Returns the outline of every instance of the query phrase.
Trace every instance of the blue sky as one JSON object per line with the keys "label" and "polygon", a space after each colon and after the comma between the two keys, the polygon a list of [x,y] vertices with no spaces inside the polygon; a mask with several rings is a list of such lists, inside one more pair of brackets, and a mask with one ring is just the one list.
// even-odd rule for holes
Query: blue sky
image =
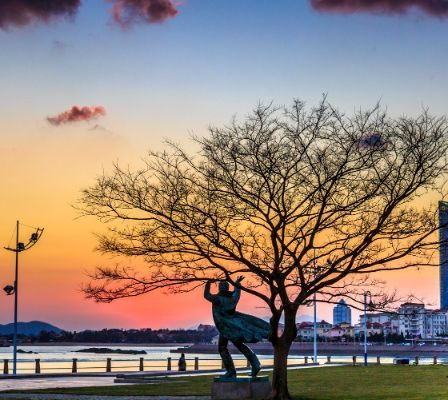
{"label": "blue sky", "polygon": [[[25,108],[35,119],[75,104],[102,103],[109,109],[112,123],[149,123],[149,118],[159,126],[163,120],[175,116],[178,124],[168,126],[184,131],[226,121],[235,113],[244,114],[259,100],[286,103],[296,96],[312,103],[324,92],[329,93],[329,99],[343,110],[350,111],[359,106],[370,106],[380,99],[394,114],[418,112],[425,104],[435,113],[444,113],[447,101],[448,22],[417,14],[405,16],[381,16],[365,14],[341,15],[319,13],[310,9],[307,1],[285,0],[280,1],[266,0],[225,1],[187,0],[179,7],[179,16],[160,24],[136,25],[124,32],[112,22],[107,10],[110,6],[99,0],[84,3],[74,21],[61,20],[47,25],[43,24],[0,32],[0,43],[3,54],[0,70],[0,84],[7,96],[1,96],[0,105],[5,112]],[[55,48],[54,41],[62,42],[62,48]]]}

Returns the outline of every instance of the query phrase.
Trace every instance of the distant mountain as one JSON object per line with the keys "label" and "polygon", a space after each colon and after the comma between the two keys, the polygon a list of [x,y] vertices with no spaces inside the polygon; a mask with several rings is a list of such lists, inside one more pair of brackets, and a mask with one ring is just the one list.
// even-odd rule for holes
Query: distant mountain
{"label": "distant mountain", "polygon": [[[48,332],[53,331],[56,333],[61,333],[62,329],[50,324],[40,321],[32,321],[28,322],[18,322],[17,326],[19,334],[30,335],[38,335],[42,331]],[[13,334],[14,330],[14,324],[10,323],[4,325],[0,324],[0,335],[4,335]]]}

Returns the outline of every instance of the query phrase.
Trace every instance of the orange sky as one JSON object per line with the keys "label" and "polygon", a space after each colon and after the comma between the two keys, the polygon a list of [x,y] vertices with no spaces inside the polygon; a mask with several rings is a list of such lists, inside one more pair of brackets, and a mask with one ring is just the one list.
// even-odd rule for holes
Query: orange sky
{"label": "orange sky", "polygon": [[[20,293],[19,320],[44,320],[66,329],[74,330],[109,327],[154,327],[189,327],[212,322],[209,303],[203,301],[201,291],[175,296],[162,293],[155,293],[138,298],[118,301],[111,304],[98,304],[85,299],[80,289],[88,279],[86,271],[93,271],[94,266],[116,262],[109,257],[94,252],[96,241],[93,233],[101,230],[102,226],[92,218],[78,218],[73,206],[81,189],[91,183],[96,175],[109,168],[115,160],[137,166],[144,153],[140,144],[135,144],[121,135],[101,132],[93,134],[85,129],[73,131],[69,127],[62,132],[43,131],[33,135],[10,137],[11,145],[0,148],[0,169],[3,183],[2,187],[0,217],[2,224],[0,232],[0,242],[2,246],[14,245],[14,231],[17,218],[26,225],[45,227],[44,235],[36,246],[20,255]],[[0,251],[1,287],[13,282],[14,254],[5,250]],[[12,322],[12,298],[0,294],[0,323]],[[32,230],[23,226],[20,240],[27,241]],[[161,136],[154,138],[159,142],[155,147],[161,147]],[[246,299],[246,304],[251,305],[253,301]],[[257,311],[263,315],[268,314],[262,310]],[[179,308],[188,309],[187,313]]]}
{"label": "orange sky", "polygon": [[[107,133],[95,134],[85,131],[74,135],[68,128],[63,134],[50,132],[11,138],[11,147],[4,146],[0,151],[0,169],[3,181],[1,199],[0,219],[2,223],[0,234],[1,246],[9,245],[17,217],[25,224],[44,227],[45,231],[41,240],[35,247],[20,255],[20,320],[44,320],[70,330],[109,327],[189,327],[211,322],[210,306],[202,297],[201,291],[178,295],[155,293],[137,298],[117,301],[110,304],[97,304],[83,298],[80,288],[88,279],[86,273],[97,265],[115,263],[111,258],[93,252],[96,244],[93,232],[102,230],[101,224],[90,218],[76,219],[77,213],[71,206],[75,201],[81,188],[92,182],[95,176],[117,159],[125,163],[132,159],[131,165],[137,166],[144,151],[141,144],[132,142],[120,135]],[[404,296],[411,293],[437,305],[438,301],[438,269],[424,269],[384,274],[390,289],[398,288]],[[14,253],[0,250],[1,286],[12,283],[13,277]],[[12,321],[12,298],[0,294],[0,323],[6,323]],[[255,307],[263,305],[243,294],[241,309],[263,316],[268,315],[267,310]],[[331,306],[321,305],[318,315],[331,321]],[[21,240],[26,240],[31,232],[25,226]],[[299,314],[312,315],[312,309],[304,307]],[[157,148],[161,146],[161,137],[155,137],[154,142],[158,140]]]}

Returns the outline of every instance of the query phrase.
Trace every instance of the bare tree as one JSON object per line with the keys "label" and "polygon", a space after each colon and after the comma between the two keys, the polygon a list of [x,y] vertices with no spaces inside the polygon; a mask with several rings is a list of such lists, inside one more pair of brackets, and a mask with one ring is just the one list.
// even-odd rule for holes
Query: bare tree
{"label": "bare tree", "polygon": [[[316,291],[323,300],[333,301],[334,296],[344,295],[356,301],[369,281],[366,274],[432,264],[431,257],[438,245],[436,207],[422,198],[442,188],[447,173],[448,125],[446,118],[435,118],[425,111],[417,117],[390,118],[379,106],[347,117],[324,100],[311,110],[298,100],[286,109],[260,105],[242,122],[235,121],[222,128],[209,128],[209,136],[193,139],[200,150],[192,156],[175,144],[168,144],[165,152],[149,154],[142,169],[134,171],[115,165],[112,173],[99,177],[94,185],[82,192],[80,207],[83,214],[95,216],[109,225],[108,233],[99,237],[99,251],[115,255],[144,258],[148,267],[144,274],[123,266],[98,268],[85,292],[89,297],[102,302],[139,295],[163,288],[179,291],[196,287],[211,279],[226,279],[233,283],[242,273],[249,283],[241,289],[265,302],[271,313],[272,343],[274,350],[273,399],[288,399],[287,372],[287,356],[296,334],[296,315],[300,306],[307,304]],[[283,331],[278,330],[282,314],[284,318]]]}

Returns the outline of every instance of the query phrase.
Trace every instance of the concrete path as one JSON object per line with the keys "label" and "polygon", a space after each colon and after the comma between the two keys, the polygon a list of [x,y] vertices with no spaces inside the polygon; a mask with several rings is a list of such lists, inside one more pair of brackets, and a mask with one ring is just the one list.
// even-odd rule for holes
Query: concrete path
{"label": "concrete path", "polygon": [[[12,390],[19,390],[28,391],[37,389],[58,388],[71,388],[78,387],[101,386],[111,386],[115,385],[114,380],[117,374],[111,376],[97,376],[83,377],[77,376],[55,377],[43,377],[0,379],[0,392]],[[170,374],[166,373],[153,373],[154,377],[167,376],[175,377],[186,376],[211,375],[221,374],[222,370],[204,371],[176,372],[172,371]],[[321,364],[319,365],[311,364],[292,367],[288,369],[314,368],[318,368],[336,366],[340,366],[344,364]],[[133,376],[145,375],[147,376],[152,373],[137,373],[133,374],[127,374]],[[262,373],[267,372],[272,370],[272,368],[263,368]],[[239,373],[244,374],[250,372],[247,368]]]}
{"label": "concrete path", "polygon": [[11,390],[23,390],[25,391],[38,389],[57,388],[70,388],[77,387],[100,386],[113,386],[115,377],[67,377],[65,378],[44,378],[22,379],[5,379],[0,381],[0,392]]}
{"label": "concrete path", "polygon": [[212,398],[209,396],[103,396],[81,395],[72,395],[50,394],[6,394],[2,393],[4,394],[0,394],[0,400],[14,399],[27,400],[112,400],[181,400],[209,400]]}
{"label": "concrete path", "polygon": [[[80,400],[176,400],[209,400],[210,396],[110,396],[75,395],[63,394],[44,394],[22,393],[1,393],[10,390],[30,391],[38,389],[87,387],[92,386],[109,386],[118,385],[114,382],[115,376],[75,377],[69,377],[57,377],[53,378],[43,377],[38,378],[4,379],[0,380],[0,400],[14,399],[45,400],[69,400],[73,399]],[[309,364],[298,367],[293,367],[289,369],[316,368],[323,368],[340,366],[345,364],[325,364],[317,365]],[[174,376],[210,375],[211,374],[215,375],[217,373],[198,372],[196,375],[188,372],[178,373]],[[270,367],[262,371],[264,372],[271,371]]]}

